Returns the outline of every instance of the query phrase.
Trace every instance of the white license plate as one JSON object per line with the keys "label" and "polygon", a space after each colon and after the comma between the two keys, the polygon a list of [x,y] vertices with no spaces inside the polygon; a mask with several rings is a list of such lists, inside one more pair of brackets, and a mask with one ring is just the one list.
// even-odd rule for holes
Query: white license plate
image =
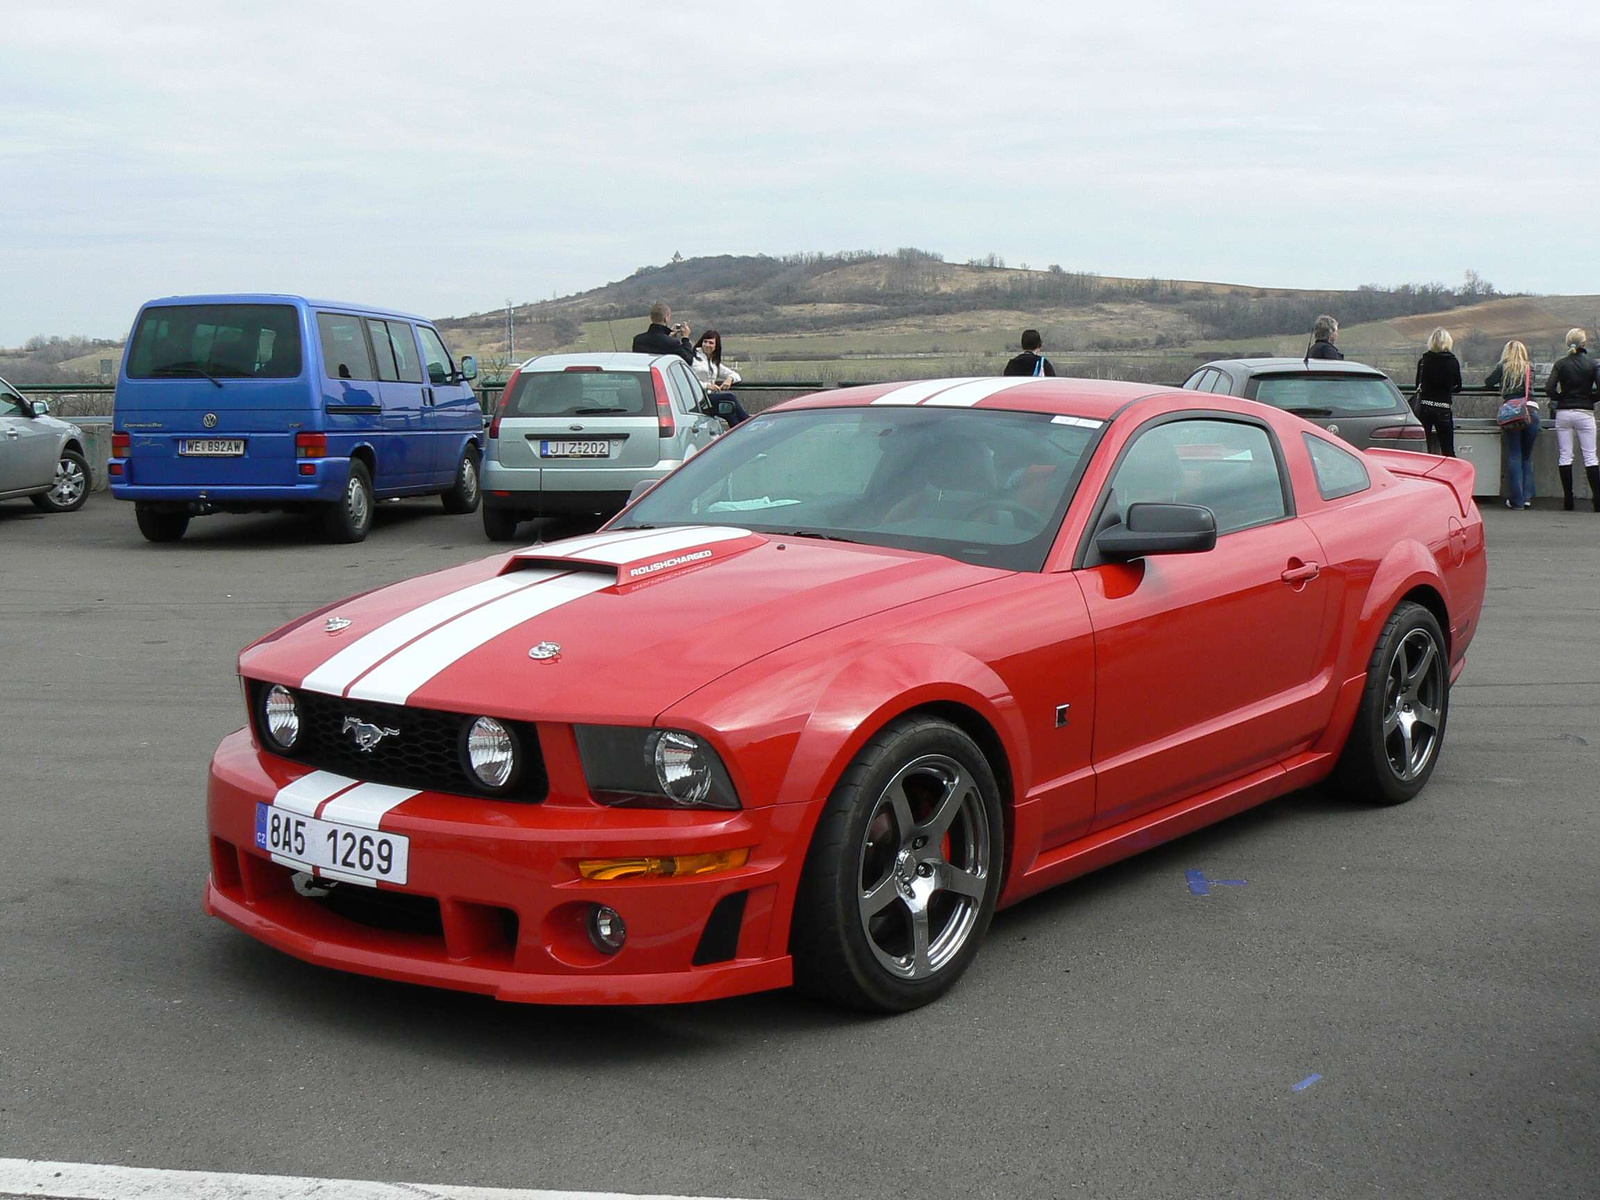
{"label": "white license plate", "polygon": [[180,442],[179,454],[185,456],[227,457],[234,456],[243,456],[245,452],[245,439],[217,439],[187,439]]}
{"label": "white license plate", "polygon": [[562,457],[575,458],[608,458],[611,444],[608,440],[542,440],[540,446],[541,457],[552,458]]}
{"label": "white license plate", "polygon": [[408,875],[409,837],[348,826],[296,814],[268,804],[257,803],[256,842],[259,848],[307,867],[320,867],[336,876],[345,875],[367,880],[404,884]]}

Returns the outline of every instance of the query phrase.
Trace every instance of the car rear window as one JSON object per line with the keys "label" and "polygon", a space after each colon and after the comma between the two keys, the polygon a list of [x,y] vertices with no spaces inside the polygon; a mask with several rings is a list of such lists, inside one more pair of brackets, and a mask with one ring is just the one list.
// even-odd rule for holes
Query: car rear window
{"label": "car rear window", "polygon": [[655,417],[656,409],[653,383],[648,372],[567,370],[558,372],[530,372],[517,375],[501,415],[509,417],[600,415]]}
{"label": "car rear window", "polygon": [[299,316],[294,306],[271,304],[214,304],[151,307],[142,313],[132,339],[127,371],[131,378],[165,378],[208,375],[215,378],[296,378],[302,371],[302,349]]}
{"label": "car rear window", "polygon": [[1287,376],[1266,376],[1256,378],[1253,399],[1287,411],[1309,408],[1330,410],[1330,415],[1352,415],[1394,412],[1406,407],[1400,393],[1387,378],[1375,375],[1316,376],[1296,374]]}

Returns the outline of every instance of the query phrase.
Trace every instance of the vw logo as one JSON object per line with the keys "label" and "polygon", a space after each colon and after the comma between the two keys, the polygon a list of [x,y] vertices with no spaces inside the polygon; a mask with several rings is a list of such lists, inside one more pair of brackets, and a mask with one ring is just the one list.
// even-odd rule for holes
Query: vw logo
{"label": "vw logo", "polygon": [[559,658],[561,651],[561,645],[548,641],[543,641],[529,650],[529,658],[540,661],[551,661]]}
{"label": "vw logo", "polygon": [[365,722],[354,716],[346,716],[343,723],[342,732],[349,734],[353,733],[355,744],[361,752],[370,753],[386,737],[400,735],[397,729],[382,727]]}
{"label": "vw logo", "polygon": [[218,416],[213,412],[208,412],[203,417],[202,422],[205,428],[210,429],[215,428],[218,422]]}

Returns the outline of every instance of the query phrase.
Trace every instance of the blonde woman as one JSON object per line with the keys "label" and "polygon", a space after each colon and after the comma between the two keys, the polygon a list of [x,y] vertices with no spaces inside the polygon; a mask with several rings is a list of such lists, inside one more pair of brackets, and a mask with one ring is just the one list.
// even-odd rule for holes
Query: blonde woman
{"label": "blonde woman", "polygon": [[1453,412],[1453,397],[1463,386],[1460,364],[1451,349],[1453,342],[1451,334],[1443,328],[1436,328],[1430,336],[1427,351],[1418,359],[1415,387],[1416,415],[1424,427],[1430,452],[1455,458]]}
{"label": "blonde woman", "polygon": [[1563,490],[1565,512],[1574,510],[1573,460],[1575,438],[1581,451],[1595,511],[1600,513],[1600,462],[1597,458],[1595,408],[1597,387],[1596,366],[1586,349],[1587,337],[1585,329],[1569,329],[1566,339],[1567,354],[1553,366],[1545,386],[1556,425],[1559,469]]}
{"label": "blonde woman", "polygon": [[1485,379],[1485,386],[1499,389],[1502,403],[1525,402],[1530,420],[1526,426],[1516,429],[1505,429],[1503,435],[1510,496],[1505,502],[1510,509],[1528,509],[1534,496],[1534,481],[1532,457],[1540,425],[1538,402],[1534,398],[1531,365],[1526,347],[1522,342],[1514,340],[1506,343],[1500,360]]}

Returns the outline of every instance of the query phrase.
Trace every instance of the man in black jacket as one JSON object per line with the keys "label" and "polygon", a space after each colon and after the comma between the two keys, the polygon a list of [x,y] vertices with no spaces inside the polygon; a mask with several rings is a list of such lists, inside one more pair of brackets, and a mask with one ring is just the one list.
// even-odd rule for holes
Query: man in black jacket
{"label": "man in black jacket", "polygon": [[1042,339],[1037,330],[1029,329],[1022,333],[1020,341],[1022,353],[1008,361],[1002,373],[1005,376],[1055,376],[1054,368],[1042,355]]}
{"label": "man in black jacket", "polygon": [[694,349],[690,341],[690,328],[686,322],[672,323],[672,310],[665,302],[657,301],[651,305],[649,328],[635,336],[632,342],[632,352],[656,355],[676,354],[692,365],[694,360]]}

